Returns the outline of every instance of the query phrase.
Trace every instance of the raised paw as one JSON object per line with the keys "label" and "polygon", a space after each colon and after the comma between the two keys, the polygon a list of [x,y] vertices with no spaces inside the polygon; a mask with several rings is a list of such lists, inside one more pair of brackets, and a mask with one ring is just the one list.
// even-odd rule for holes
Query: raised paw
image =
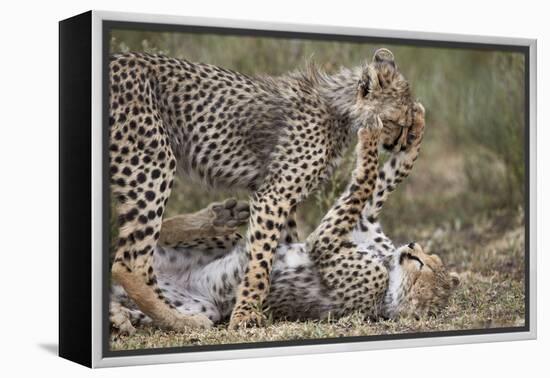
{"label": "raised paw", "polygon": [[413,107],[414,115],[412,126],[408,132],[406,144],[406,149],[410,148],[410,147],[419,145],[421,142],[423,137],[425,125],[425,110],[422,104],[418,102],[416,102]]}
{"label": "raised paw", "polygon": [[230,329],[236,329],[252,327],[257,326],[263,326],[266,320],[265,315],[258,311],[252,309],[248,307],[236,307],[233,311],[230,321],[229,326]]}
{"label": "raised paw", "polygon": [[250,215],[249,205],[247,201],[238,201],[233,198],[231,198],[219,203],[214,203],[209,206],[209,209],[213,217],[212,224],[216,227],[226,229],[235,229],[239,226],[246,224]]}

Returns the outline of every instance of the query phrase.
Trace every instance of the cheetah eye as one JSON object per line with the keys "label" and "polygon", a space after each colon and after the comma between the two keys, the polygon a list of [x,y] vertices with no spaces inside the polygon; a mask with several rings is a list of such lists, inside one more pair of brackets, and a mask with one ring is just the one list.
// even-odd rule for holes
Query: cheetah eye
{"label": "cheetah eye", "polygon": [[419,270],[423,270],[422,269],[425,265],[422,260],[415,256],[411,256],[411,259],[416,261],[418,262],[420,266],[419,265]]}
{"label": "cheetah eye", "polygon": [[405,252],[401,254],[400,259],[400,264],[402,263],[404,259],[408,259],[417,261],[419,264],[419,270],[421,270],[424,266],[424,264],[422,260],[416,256],[413,255],[407,252]]}

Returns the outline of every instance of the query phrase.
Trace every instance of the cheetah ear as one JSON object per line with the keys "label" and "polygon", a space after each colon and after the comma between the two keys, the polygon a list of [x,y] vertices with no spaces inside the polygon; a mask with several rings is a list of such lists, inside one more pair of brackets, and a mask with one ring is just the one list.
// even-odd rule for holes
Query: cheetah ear
{"label": "cheetah ear", "polygon": [[373,57],[373,64],[376,71],[379,84],[383,88],[387,87],[395,80],[399,77],[393,53],[389,49],[381,48],[376,50]]}
{"label": "cheetah ear", "polygon": [[453,288],[453,289],[458,287],[460,283],[460,279],[458,274],[455,272],[451,272],[450,275],[451,281]]}
{"label": "cheetah ear", "polygon": [[381,48],[379,49],[378,49],[374,52],[373,61],[377,63],[381,63],[384,62],[394,66],[395,68],[395,61],[393,53],[389,50],[385,48]]}
{"label": "cheetah ear", "polygon": [[369,70],[368,65],[364,65],[366,66],[363,66],[361,78],[358,84],[358,91],[360,96],[363,97],[367,96],[372,90],[373,84],[372,79],[369,74]]}

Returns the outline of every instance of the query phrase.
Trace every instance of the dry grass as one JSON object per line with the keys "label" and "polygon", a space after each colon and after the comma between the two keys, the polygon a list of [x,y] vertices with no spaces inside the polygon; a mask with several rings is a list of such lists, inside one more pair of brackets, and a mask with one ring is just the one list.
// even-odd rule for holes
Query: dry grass
{"label": "dry grass", "polygon": [[349,316],[334,322],[323,321],[291,322],[279,321],[270,323],[267,327],[232,331],[224,325],[209,330],[191,331],[185,333],[167,332],[152,327],[140,328],[136,334],[129,337],[111,337],[112,350],[120,350],[200,345],[225,344],[305,339],[311,339],[419,332],[461,330],[501,327],[524,326],[524,273],[523,268],[524,242],[521,216],[511,217],[505,214],[496,214],[497,223],[483,217],[477,218],[472,226],[464,227],[449,224],[435,228],[407,230],[407,234],[419,235],[418,241],[427,247],[430,252],[438,253],[450,268],[459,272],[462,284],[452,298],[447,309],[436,318],[408,319],[374,322],[362,320],[358,315]]}

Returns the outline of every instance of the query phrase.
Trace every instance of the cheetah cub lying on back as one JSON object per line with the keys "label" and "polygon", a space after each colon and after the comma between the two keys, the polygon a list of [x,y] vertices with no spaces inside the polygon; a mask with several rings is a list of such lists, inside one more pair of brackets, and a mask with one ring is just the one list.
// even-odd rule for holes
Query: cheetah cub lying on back
{"label": "cheetah cub lying on back", "polygon": [[[379,214],[389,195],[410,172],[418,155],[424,129],[424,109],[418,102],[414,107],[414,121],[408,137],[406,148],[394,152],[384,165],[378,169],[378,146],[382,123],[378,117],[371,127],[359,130],[356,152],[356,165],[347,188],[305,243],[281,244],[277,249],[271,276],[271,290],[265,304],[276,318],[289,320],[333,318],[356,312],[372,318],[380,317],[393,318],[403,315],[435,314],[445,306],[452,291],[459,283],[458,275],[447,272],[438,256],[426,254],[417,243],[396,247],[383,232],[378,221]],[[156,250],[154,264],[160,286],[170,302],[184,315],[205,315],[213,323],[225,321],[230,316],[248,260],[242,238],[235,231],[236,226],[245,222],[249,214],[247,205],[231,199],[193,214],[179,216],[177,225],[167,219],[166,235]],[[115,285],[112,292],[110,319],[113,327],[122,333],[133,333],[135,325],[152,322],[128,298],[121,286]],[[188,229],[196,229],[198,224],[204,232],[195,237]]]}

